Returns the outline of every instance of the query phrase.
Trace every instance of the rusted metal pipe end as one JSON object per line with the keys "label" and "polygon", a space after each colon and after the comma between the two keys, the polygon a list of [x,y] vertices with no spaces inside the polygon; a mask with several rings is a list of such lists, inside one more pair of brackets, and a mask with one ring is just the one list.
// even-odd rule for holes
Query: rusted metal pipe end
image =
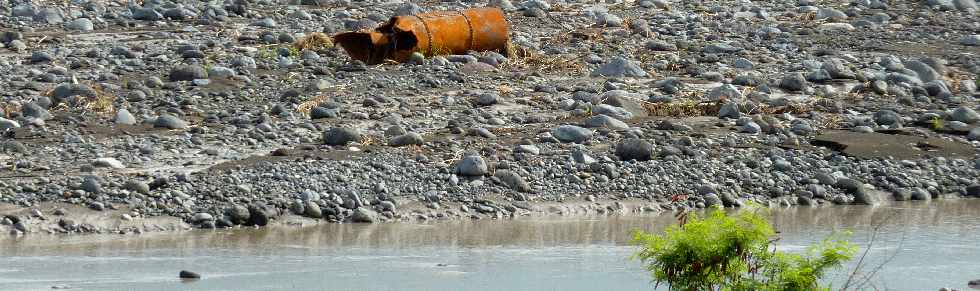
{"label": "rusted metal pipe end", "polygon": [[427,56],[454,54],[463,54],[470,50],[479,51],[494,51],[505,53],[509,37],[509,26],[502,10],[498,8],[475,8],[461,11],[441,11],[408,16],[397,16],[372,31],[348,32],[338,34],[333,37],[334,42],[339,45],[354,59],[360,60],[368,64],[379,64],[386,60],[401,62],[407,61],[415,51]]}
{"label": "rusted metal pipe end", "polygon": [[383,52],[389,44],[388,37],[384,34],[376,32],[348,32],[339,34],[333,37],[333,42],[341,46],[353,59],[361,60],[366,63],[371,64],[379,63],[385,59]]}

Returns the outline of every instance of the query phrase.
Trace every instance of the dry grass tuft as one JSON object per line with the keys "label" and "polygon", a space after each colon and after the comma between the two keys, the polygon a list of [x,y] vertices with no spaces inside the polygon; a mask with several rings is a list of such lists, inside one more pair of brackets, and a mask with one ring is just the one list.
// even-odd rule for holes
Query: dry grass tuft
{"label": "dry grass tuft", "polygon": [[840,114],[830,114],[821,124],[822,129],[823,128],[834,129],[840,129],[844,123],[844,119],[842,115]]}
{"label": "dry grass tuft", "polygon": [[443,162],[448,165],[453,165],[457,162],[461,160],[463,157],[463,151],[456,151],[453,155],[453,156],[449,158],[444,160]]}
{"label": "dry grass tuft", "polygon": [[315,107],[320,104],[329,100],[331,96],[325,95],[314,96],[313,98],[302,103],[297,107],[297,111],[307,115],[309,114],[313,107]]}
{"label": "dry grass tuft", "polygon": [[816,20],[817,13],[812,11],[811,11],[799,15],[796,20],[801,26],[806,27],[813,27],[817,25],[818,24]]}
{"label": "dry grass tuft", "polygon": [[489,129],[492,133],[500,135],[501,134],[511,134],[519,132],[522,129],[519,127],[495,127],[490,129]]}
{"label": "dry grass tuft", "polygon": [[[79,108],[87,112],[91,112],[99,115],[110,116],[116,112],[115,104],[114,103],[117,98],[114,94],[106,91],[102,86],[93,83],[88,86],[95,92],[95,96],[90,96],[76,95],[73,104],[67,104],[64,102],[58,105],[56,108],[61,109]],[[44,93],[46,96],[53,97],[54,89],[50,89]]]}
{"label": "dry grass tuft", "polygon": [[379,138],[375,136],[369,135],[364,135],[361,141],[360,142],[363,146],[380,145],[384,145],[384,142]]}
{"label": "dry grass tuft", "polygon": [[[654,103],[643,101],[642,105],[651,116],[660,117],[684,117],[707,116],[716,116],[719,112],[723,104],[727,102],[726,100],[712,101],[698,101],[687,99],[689,100],[678,101],[667,103]],[[783,106],[771,106],[763,104],[751,107],[743,104],[739,106],[739,111],[748,114],[779,115],[777,114],[789,113],[795,115],[807,114],[813,110],[813,104],[791,104]]]}
{"label": "dry grass tuft", "polygon": [[569,56],[565,57],[559,56],[548,56],[514,44],[509,42],[507,46],[507,51],[508,61],[505,65],[510,68],[530,70],[545,72],[580,73],[584,71],[586,67],[579,56]]}
{"label": "dry grass tuft", "polygon": [[[303,102],[298,105],[297,111],[302,113],[308,115],[312,109],[314,107],[329,100],[333,96],[329,95],[318,95],[309,100]],[[341,85],[336,85],[326,88],[321,91],[333,90],[338,91],[344,89],[349,86],[345,84],[339,84]]]}
{"label": "dry grass tuft", "polygon": [[21,111],[21,107],[22,106],[11,103],[6,103],[2,105],[2,108],[6,118],[11,118],[11,113],[14,112],[19,112]]}
{"label": "dry grass tuft", "polygon": [[[955,92],[964,93],[961,87],[963,81],[971,79],[968,73],[964,73],[959,71],[953,70],[949,72],[945,78],[946,84],[948,84],[950,91]],[[978,80],[976,84],[980,85],[980,80]]]}
{"label": "dry grass tuft", "polygon": [[315,32],[306,35],[300,38],[295,42],[293,43],[292,47],[299,51],[305,50],[316,51],[333,47],[333,43],[331,38],[325,34],[320,32]]}
{"label": "dry grass tuft", "polygon": [[643,106],[651,116],[662,117],[681,117],[704,116],[716,115],[720,109],[722,104],[721,102],[700,102],[687,100],[685,101],[678,101],[667,103],[653,103],[647,102],[643,103]]}
{"label": "dry grass tuft", "polygon": [[116,110],[113,102],[116,100],[116,96],[104,90],[101,86],[93,85],[92,88],[96,92],[96,96],[79,99],[80,107],[87,111],[102,115],[110,115],[114,114]]}
{"label": "dry grass tuft", "polygon": [[813,111],[813,105],[810,103],[795,103],[784,106],[775,106],[761,105],[756,108],[761,113],[771,115],[781,114],[785,113],[789,113],[795,115],[799,115],[808,113]]}

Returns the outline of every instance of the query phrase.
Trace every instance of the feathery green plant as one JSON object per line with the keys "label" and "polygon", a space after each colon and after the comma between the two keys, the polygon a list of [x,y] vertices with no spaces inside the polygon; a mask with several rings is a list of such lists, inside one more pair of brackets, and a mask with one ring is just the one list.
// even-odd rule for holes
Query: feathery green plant
{"label": "feathery green plant", "polygon": [[643,248],[633,256],[645,264],[657,285],[665,283],[673,290],[693,291],[698,290],[769,290],[776,291],[829,290],[829,286],[820,286],[819,279],[832,269],[837,268],[855,255],[857,248],[839,236],[831,236],[820,243],[810,246],[804,254],[776,251],[773,244],[775,233],[764,210],[756,207],[730,216],[718,208],[702,218],[693,213],[685,223],[668,227],[662,234],[653,234],[635,230],[633,243]]}

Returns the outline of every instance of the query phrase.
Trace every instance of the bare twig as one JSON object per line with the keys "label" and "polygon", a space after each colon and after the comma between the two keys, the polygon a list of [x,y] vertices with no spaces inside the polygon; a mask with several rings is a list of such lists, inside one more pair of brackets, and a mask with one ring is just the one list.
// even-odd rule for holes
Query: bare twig
{"label": "bare twig", "polygon": [[866,274],[861,274],[861,270],[864,268],[868,255],[875,244],[879,234],[887,221],[890,221],[895,215],[894,211],[877,222],[873,223],[869,240],[868,245],[855,266],[841,290],[856,290],[873,289],[878,290],[877,286],[869,285],[874,277],[884,266],[892,261],[897,255],[905,241],[907,232],[903,231],[902,237],[895,252],[874,267],[871,271]]}
{"label": "bare twig", "polygon": [[[899,241],[895,251],[887,258],[885,259],[867,274],[862,277],[863,281],[859,281],[861,284],[856,285],[855,289],[858,290],[864,289],[871,281],[875,276],[884,266],[892,261],[897,255],[901,249],[904,244],[907,234],[907,230],[903,230],[901,239]],[[870,286],[876,289],[878,288],[875,286]]]}

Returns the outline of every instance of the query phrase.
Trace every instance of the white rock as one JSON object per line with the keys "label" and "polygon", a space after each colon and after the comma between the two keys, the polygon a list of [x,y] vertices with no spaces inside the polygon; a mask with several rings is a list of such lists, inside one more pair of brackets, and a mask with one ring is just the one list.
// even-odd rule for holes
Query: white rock
{"label": "white rock", "polygon": [[825,23],[818,26],[817,30],[825,33],[828,32],[851,31],[855,30],[854,26],[848,23]]}
{"label": "white rock", "polygon": [[0,117],[0,130],[3,130],[15,128],[19,128],[20,124],[16,121]]}
{"label": "white rock", "polygon": [[121,169],[125,168],[124,164],[118,160],[114,158],[111,158],[107,157],[105,158],[99,158],[93,161],[91,165],[98,167],[105,167],[117,169]]}

